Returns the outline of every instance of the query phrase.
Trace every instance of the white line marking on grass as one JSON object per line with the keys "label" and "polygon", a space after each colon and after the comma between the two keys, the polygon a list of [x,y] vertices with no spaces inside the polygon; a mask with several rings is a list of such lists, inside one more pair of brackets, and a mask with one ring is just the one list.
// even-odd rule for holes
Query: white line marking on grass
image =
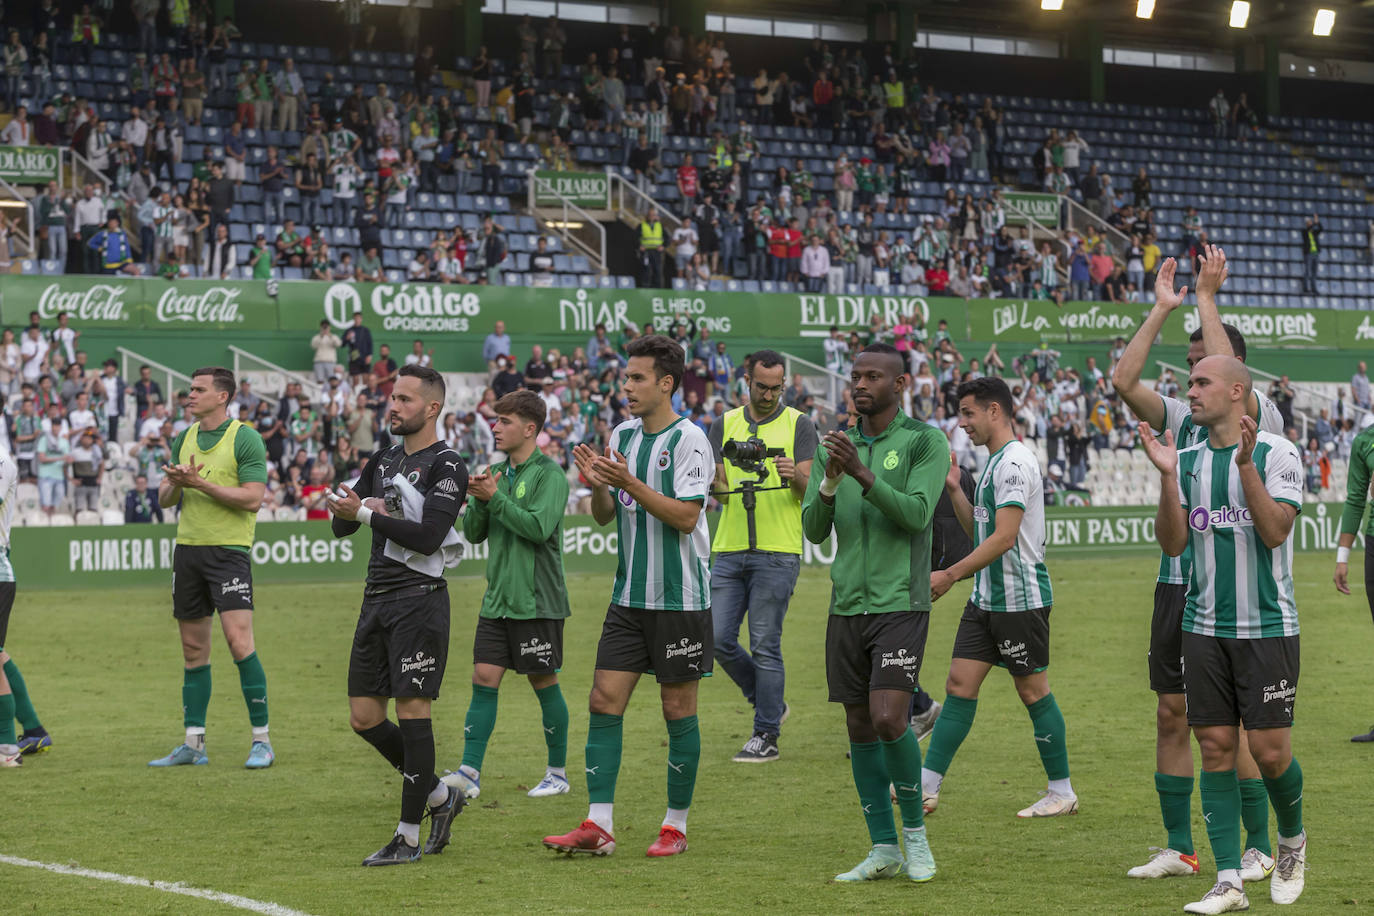
{"label": "white line marking on grass", "polygon": [[177,882],[156,881],[134,876],[55,863],[47,863],[8,855],[0,854],[0,864],[39,869],[59,874],[151,889],[216,902],[239,909],[271,916],[310,916],[304,912],[272,902],[263,901],[218,891],[193,887]]}

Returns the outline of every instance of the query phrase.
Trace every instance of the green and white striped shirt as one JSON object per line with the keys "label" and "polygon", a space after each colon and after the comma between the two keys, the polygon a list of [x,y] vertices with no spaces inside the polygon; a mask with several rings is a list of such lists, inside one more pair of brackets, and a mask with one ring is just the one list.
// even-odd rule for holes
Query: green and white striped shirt
{"label": "green and white striped shirt", "polygon": [[163,206],[159,205],[154,208],[154,219],[160,221],[155,223],[153,228],[156,235],[163,238],[171,238],[174,233],[174,226],[175,208],[171,206]]}
{"label": "green and white striped shirt", "polygon": [[1038,459],[1022,442],[1014,440],[992,455],[978,482],[973,503],[975,549],[994,533],[997,509],[1008,506],[1021,507],[1024,512],[1014,545],[999,558],[975,575],[973,602],[980,609],[991,612],[1018,612],[1052,606],[1053,601],[1050,577],[1044,561],[1046,536],[1042,479]]}
{"label": "green and white striped shirt", "polygon": [[[705,610],[710,608],[710,541],[705,512],[701,513],[691,534],[685,534],[655,518],[623,490],[611,490],[616,506],[618,529],[618,563],[612,601],[626,607],[650,610]],[[634,418],[617,426],[609,438],[613,449],[626,457],[631,473],[656,492],[679,500],[704,501],[714,474],[711,446],[705,433],[687,419],[680,419],[656,434],[645,434],[641,418]]]}
{"label": "green and white striped shirt", "polygon": [[11,532],[17,497],[17,467],[14,460],[10,455],[0,452],[0,582],[14,582],[16,577],[9,557]]}
{"label": "green and white striped shirt", "polygon": [[[1193,423],[1189,402],[1171,397],[1161,396],[1165,412],[1165,429],[1173,431],[1176,448],[1180,451],[1206,441],[1208,430]],[[1192,554],[1190,546],[1177,558],[1162,553],[1157,582],[1179,585],[1189,584],[1192,567]],[[1261,432],[1282,435],[1284,428],[1283,418],[1274,402],[1262,393],[1255,391],[1260,407],[1259,427]],[[1157,430],[1155,434],[1162,437],[1164,430]]]}
{"label": "green and white striped shirt", "polygon": [[[1187,517],[1194,566],[1183,621],[1184,632],[1213,637],[1251,639],[1298,635],[1298,622],[1292,577],[1293,533],[1278,548],[1270,549],[1263,543],[1253,521],[1234,459],[1237,446],[1217,450],[1205,441],[1179,452],[1179,498]],[[1298,449],[1284,437],[1260,431],[1252,459],[1269,495],[1275,500],[1301,509],[1304,474]]]}

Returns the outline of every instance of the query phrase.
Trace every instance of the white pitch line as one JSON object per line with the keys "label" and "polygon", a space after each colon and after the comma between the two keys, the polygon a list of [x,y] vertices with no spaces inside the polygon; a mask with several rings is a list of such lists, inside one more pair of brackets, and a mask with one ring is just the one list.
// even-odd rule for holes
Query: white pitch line
{"label": "white pitch line", "polygon": [[304,912],[272,902],[262,901],[233,894],[188,886],[178,882],[156,881],[139,877],[55,863],[47,863],[8,855],[0,854],[0,864],[39,869],[54,873],[156,890],[201,899],[268,916],[310,916]]}

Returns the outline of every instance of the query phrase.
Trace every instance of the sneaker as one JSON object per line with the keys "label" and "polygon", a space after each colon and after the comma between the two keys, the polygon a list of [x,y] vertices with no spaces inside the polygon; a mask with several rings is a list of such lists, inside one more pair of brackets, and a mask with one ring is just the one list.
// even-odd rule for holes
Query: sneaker
{"label": "sneaker", "polygon": [[149,767],[168,767],[184,765],[203,765],[208,764],[208,757],[203,750],[198,751],[183,743],[175,749],[168,755],[149,762]]}
{"label": "sneaker", "polygon": [[396,834],[386,846],[364,859],[362,865],[367,867],[396,865],[411,863],[419,860],[422,854],[419,845],[411,846],[402,835]]}
{"label": "sneaker", "polygon": [[754,734],[737,754],[731,759],[735,762],[750,763],[770,762],[779,759],[778,740],[776,735],[760,732]]}
{"label": "sneaker", "polygon": [[1355,743],[1374,743],[1374,727],[1367,733],[1354,736],[1349,740]]}
{"label": "sneaker", "polygon": [[913,882],[922,883],[929,881],[936,875],[936,865],[929,845],[925,827],[908,829],[903,827],[904,846],[906,855],[906,873]]}
{"label": "sneaker", "polygon": [[22,753],[20,749],[17,745],[0,745],[0,768],[16,768],[22,766]]}
{"label": "sneaker", "polygon": [[1078,800],[1076,796],[1070,796],[1048,791],[1043,791],[1038,801],[1017,813],[1018,818],[1030,818],[1049,817],[1074,814],[1078,813]]}
{"label": "sneaker", "polygon": [[579,827],[567,834],[543,837],[543,845],[547,848],[573,855],[577,853],[605,856],[612,854],[615,849],[615,842],[612,836],[591,820],[587,819],[582,822]]}
{"label": "sneaker", "polygon": [[445,771],[441,781],[453,788],[459,789],[467,799],[477,798],[480,794],[480,774],[471,776],[461,769],[457,771]]}
{"label": "sneaker", "polygon": [[905,861],[899,848],[894,845],[875,845],[863,861],[849,871],[835,876],[834,880],[840,882],[858,882],[887,879],[900,876],[905,870]]}
{"label": "sneaker", "polygon": [[[931,814],[937,809],[939,802],[939,793],[927,793],[923,791],[922,796],[923,813],[927,816]],[[893,787],[893,794],[895,799],[895,787]]]}
{"label": "sneaker", "polygon": [[1154,854],[1148,862],[1143,865],[1134,867],[1128,870],[1127,877],[1145,879],[1196,875],[1199,870],[1197,854],[1187,855],[1170,848],[1150,847]]}
{"label": "sneaker", "polygon": [[526,794],[530,797],[545,797],[566,794],[570,793],[570,785],[566,778],[552,773],[546,773],[542,780]]}
{"label": "sneaker", "polygon": [[263,741],[254,741],[251,746],[250,752],[244,767],[251,769],[264,769],[270,767],[274,761],[275,757],[273,750],[269,742]]}
{"label": "sneaker", "polygon": [[924,740],[931,734],[942,708],[942,704],[937,701],[932,701],[931,707],[924,712],[912,716],[910,720],[911,729],[916,735],[918,741]]}
{"label": "sneaker", "polygon": [[452,823],[455,817],[460,814],[466,804],[466,799],[460,790],[449,785],[447,799],[442,805],[429,807],[427,813],[431,821],[431,828],[423,851],[423,855],[431,855],[440,853],[450,843]]}
{"label": "sneaker", "polygon": [[665,857],[680,854],[686,851],[688,847],[684,834],[673,827],[665,825],[660,828],[658,838],[646,849],[646,857]]}
{"label": "sneaker", "polygon": [[1227,882],[1219,882],[1199,901],[1185,905],[1184,912],[1195,914],[1219,914],[1227,912],[1248,910],[1249,902],[1242,889]]}
{"label": "sneaker", "polygon": [[1241,860],[1241,879],[1244,884],[1259,882],[1269,878],[1275,867],[1275,859],[1256,848],[1249,848],[1244,853]]}
{"label": "sneaker", "polygon": [[53,743],[51,736],[44,732],[40,734],[30,734],[26,732],[19,739],[18,746],[22,754],[27,755],[45,753],[52,747]]}
{"label": "sneaker", "polygon": [[1270,892],[1272,901],[1277,904],[1290,904],[1296,901],[1304,889],[1306,860],[1306,838],[1305,833],[1299,846],[1291,847],[1279,842],[1276,866],[1271,878]]}

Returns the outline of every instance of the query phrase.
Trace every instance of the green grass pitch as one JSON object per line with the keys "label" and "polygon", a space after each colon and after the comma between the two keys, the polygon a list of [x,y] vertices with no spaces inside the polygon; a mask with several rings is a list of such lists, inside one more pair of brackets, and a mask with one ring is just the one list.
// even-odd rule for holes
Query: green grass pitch
{"label": "green grass pitch", "polygon": [[[348,728],[344,672],[362,584],[261,587],[255,633],[268,676],[276,766],[262,773],[243,769],[250,733],[235,670],[216,636],[207,766],[156,772],[145,765],[180,741],[180,653],[166,590],[20,592],[9,638],[40,714],[57,741],[54,750],[3,774],[3,854],[170,881],[270,901],[314,914],[497,912],[742,912],[761,908],[802,914],[872,911],[966,914],[1175,913],[1211,886],[1212,864],[1195,795],[1194,834],[1203,863],[1202,877],[1138,883],[1123,874],[1164,841],[1152,779],[1154,707],[1144,668],[1156,556],[1144,553],[1051,562],[1056,591],[1050,681],[1068,722],[1072,775],[1083,809],[1076,817],[1021,823],[1013,815],[1045,786],[1028,719],[1004,673],[995,671],[985,685],[974,729],[955,761],[928,829],[940,873],[924,887],[897,880],[862,886],[836,886],[830,878],[861,860],[869,845],[851,779],[841,710],[825,701],[823,641],[829,585],[824,570],[804,571],[787,620],[784,645],[792,716],[784,730],[779,763],[739,766],[729,760],[750,733],[751,712],[723,673],[702,684],[700,714],[704,748],[685,855],[660,862],[643,857],[665,808],[666,737],[652,682],[643,682],[628,711],[616,814],[617,852],[611,858],[566,860],[541,847],[541,836],[573,828],[585,814],[582,749],[594,652],[610,584],[604,576],[573,575],[563,684],[572,714],[569,761],[572,795],[529,800],[524,791],[541,777],[545,760],[536,699],[523,678],[507,677],[483,775],[483,795],[458,818],[449,850],[414,865],[376,870],[359,868],[360,859],[385,843],[398,817],[399,777]],[[1374,636],[1362,593],[1342,599],[1330,584],[1331,557],[1301,554],[1296,567],[1304,656],[1293,742],[1306,774],[1305,810],[1311,841],[1307,892],[1291,912],[1328,914],[1369,908],[1369,776],[1374,748],[1347,741],[1374,721],[1370,693]],[[233,913],[221,904],[0,864],[0,888],[9,913]],[[452,582],[453,632],[445,692],[434,713],[440,767],[457,768],[468,692],[471,638],[484,583],[464,578]],[[964,582],[936,606],[921,681],[940,698],[957,619],[970,586]],[[1252,911],[1272,910],[1265,884],[1250,887]]]}

